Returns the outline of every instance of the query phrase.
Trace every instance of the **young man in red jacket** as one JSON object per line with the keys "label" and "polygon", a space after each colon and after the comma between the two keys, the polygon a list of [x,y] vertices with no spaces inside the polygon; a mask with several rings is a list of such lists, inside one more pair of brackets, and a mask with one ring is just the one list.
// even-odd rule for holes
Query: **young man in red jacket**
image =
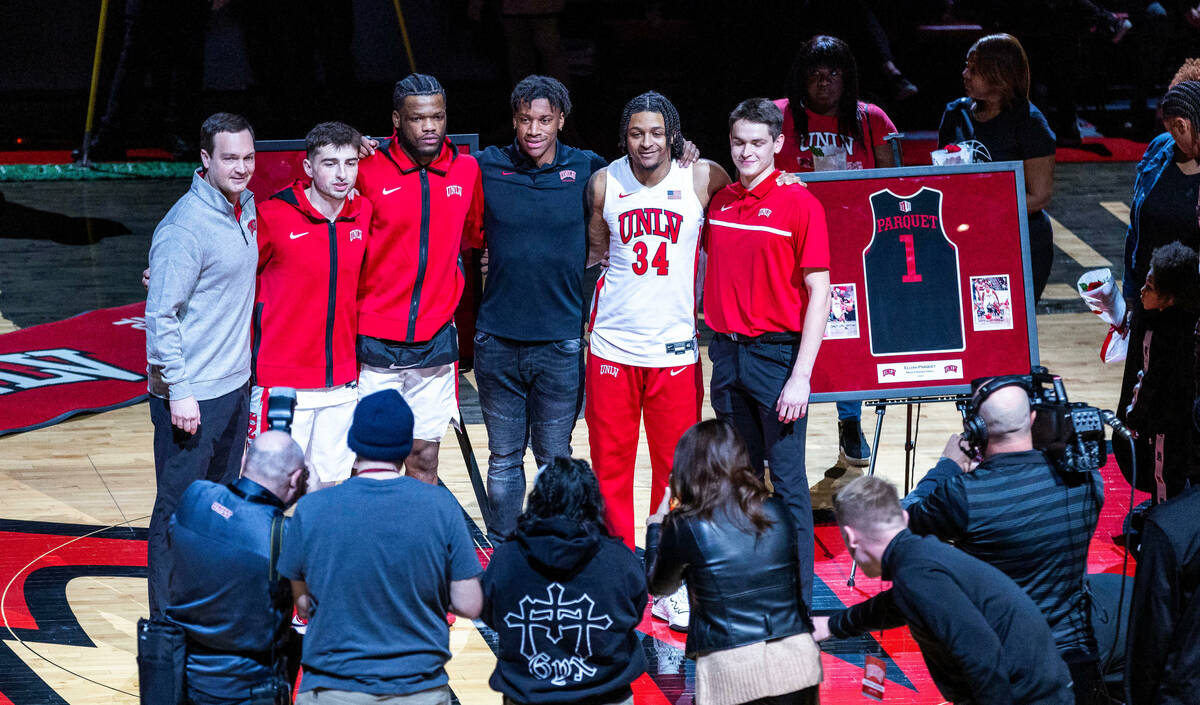
{"label": "young man in red jacket", "polygon": [[443,87],[432,75],[412,74],[395,84],[392,119],[395,131],[389,144],[361,161],[357,187],[374,204],[370,241],[359,290],[358,352],[360,397],[385,389],[397,389],[406,400],[415,416],[413,448],[405,463],[407,474],[436,485],[439,444],[449,422],[457,416],[458,335],[452,320],[466,281],[458,259],[464,237],[474,247],[482,247],[481,229],[483,197],[479,166],[473,157],[460,153],[446,137],[446,99]]}
{"label": "young man in red jacket", "polygon": [[252,322],[252,376],[250,438],[266,429],[266,403],[272,387],[287,386],[297,389],[297,404],[291,434],[303,450],[310,468],[309,490],[318,489],[348,478],[356,455],[347,446],[347,435],[358,399],[355,342],[358,321],[357,292],[373,210],[365,196],[350,196],[358,175],[360,133],[344,123],[330,122],[317,125],[307,134],[304,166],[309,182],[298,181],[259,205],[257,289]]}

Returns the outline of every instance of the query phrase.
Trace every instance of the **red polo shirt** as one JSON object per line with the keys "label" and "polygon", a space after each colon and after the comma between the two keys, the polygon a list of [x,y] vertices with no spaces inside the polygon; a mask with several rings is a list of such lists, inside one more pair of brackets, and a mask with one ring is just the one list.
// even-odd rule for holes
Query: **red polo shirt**
{"label": "red polo shirt", "polygon": [[414,163],[399,146],[394,134],[389,147],[360,162],[357,187],[374,205],[369,242],[358,294],[359,311],[358,332],[362,335],[405,343],[429,341],[453,316],[463,290],[465,278],[459,260],[463,240],[475,247],[482,247],[483,192],[479,166],[473,157],[463,154],[447,139],[435,160],[424,168]]}
{"label": "red polo shirt", "polygon": [[717,332],[756,335],[768,332],[798,332],[802,330],[808,295],[803,280],[803,268],[829,268],[829,247],[824,211],[817,199],[802,185],[777,186],[778,169],[752,190],[747,190],[737,181],[713,195],[708,208],[704,236],[707,259],[704,290],[704,310],[706,324]]}

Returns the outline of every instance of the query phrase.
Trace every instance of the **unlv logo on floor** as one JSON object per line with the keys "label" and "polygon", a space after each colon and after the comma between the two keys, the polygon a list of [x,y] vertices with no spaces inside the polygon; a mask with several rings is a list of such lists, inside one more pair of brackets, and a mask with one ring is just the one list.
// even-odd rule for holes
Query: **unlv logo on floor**
{"label": "unlv logo on floor", "polygon": [[146,396],[145,371],[146,363],[144,326],[128,324],[144,314],[144,303],[135,303],[127,306],[90,312],[61,321],[20,330],[0,336],[0,397],[21,402],[0,404],[0,435],[50,425],[80,412],[106,410],[138,402]]}

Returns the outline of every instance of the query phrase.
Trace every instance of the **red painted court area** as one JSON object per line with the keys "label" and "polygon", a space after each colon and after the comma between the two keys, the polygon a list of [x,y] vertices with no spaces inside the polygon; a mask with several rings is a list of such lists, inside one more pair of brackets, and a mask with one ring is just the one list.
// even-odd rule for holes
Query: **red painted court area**
{"label": "red painted court area", "polygon": [[[77,576],[145,576],[145,530],[21,521],[0,517],[0,628],[6,635],[0,642],[0,705],[59,702],[50,687],[28,669],[11,649],[47,644],[91,645],[66,597],[66,583]],[[823,646],[824,681],[821,687],[822,703],[862,703],[861,684],[865,659],[870,654],[881,656],[888,670],[884,702],[934,704],[943,702],[907,629],[901,628],[853,640],[827,642]],[[640,627],[650,670],[635,683],[635,701],[640,705],[690,705],[694,698],[694,662],[684,657],[685,636],[669,630],[663,622],[650,618],[648,607]],[[822,614],[863,600],[888,587],[884,582],[860,576],[855,587],[846,586],[851,566],[836,526],[827,523],[817,526],[815,611]],[[1105,504],[1090,548],[1089,569],[1091,573],[1120,573],[1124,553],[1114,540],[1120,536],[1130,500],[1129,487],[1111,460],[1102,471],[1105,481]],[[480,528],[467,519],[481,561],[485,566],[491,551]],[[475,623],[494,650],[495,635],[479,622]],[[1139,492],[1135,503],[1147,498]]]}

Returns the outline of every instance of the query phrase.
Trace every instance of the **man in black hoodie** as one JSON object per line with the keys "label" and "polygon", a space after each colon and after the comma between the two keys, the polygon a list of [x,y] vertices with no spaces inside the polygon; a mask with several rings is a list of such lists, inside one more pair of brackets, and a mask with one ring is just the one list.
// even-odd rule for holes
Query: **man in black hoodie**
{"label": "man in black hoodie", "polygon": [[1070,705],[1073,701],[1070,672],[1059,655],[1045,618],[1025,592],[997,569],[933,537],[920,537],[907,529],[908,515],[901,509],[894,486],[878,477],[859,477],[844,486],[834,498],[834,510],[848,551],[866,576],[892,581],[892,587],[868,600],[814,620],[814,637],[819,641],[832,637],[843,638],[907,624],[943,697],[954,703],[977,705]]}
{"label": "man in black hoodie", "polygon": [[595,475],[585,461],[561,457],[541,469],[512,539],[497,548],[483,577],[484,604],[482,620],[499,634],[498,662],[488,684],[513,704],[585,703],[589,705],[633,704],[630,683],[645,672],[646,664],[636,629],[647,605],[647,591],[642,564],[620,539],[609,536],[605,528],[603,504]]}

